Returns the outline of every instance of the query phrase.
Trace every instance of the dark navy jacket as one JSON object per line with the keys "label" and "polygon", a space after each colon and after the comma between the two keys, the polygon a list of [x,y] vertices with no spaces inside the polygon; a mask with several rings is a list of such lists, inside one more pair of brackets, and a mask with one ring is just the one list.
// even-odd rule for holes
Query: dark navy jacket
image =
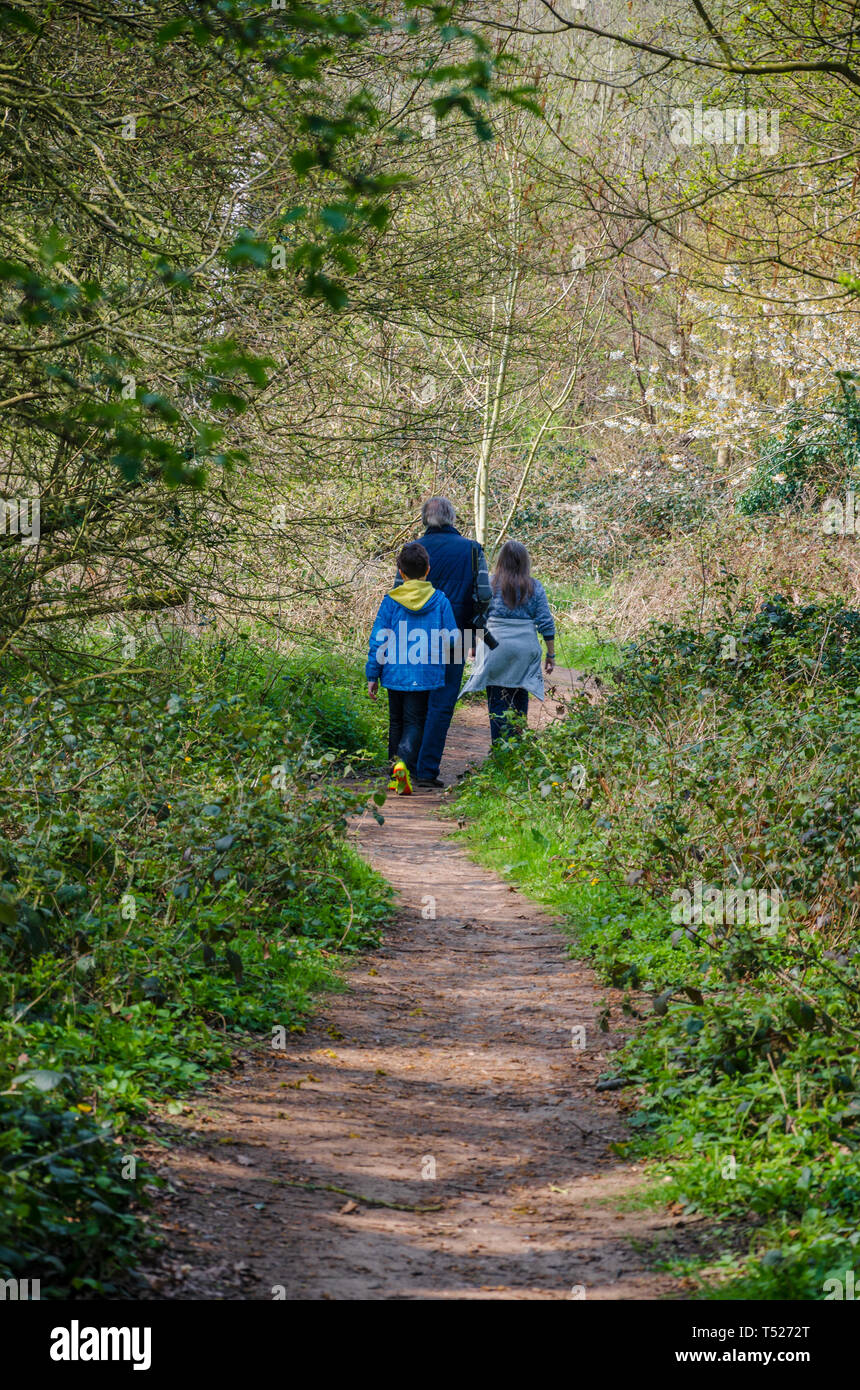
{"label": "dark navy jacket", "polygon": [[429,579],[435,588],[446,595],[452,607],[456,623],[460,629],[470,628],[475,615],[473,606],[472,549],[476,547],[478,551],[479,571],[483,571],[486,583],[487,566],[482,548],[475,542],[461,535],[452,524],[428,528],[418,540],[426,549],[430,557]]}

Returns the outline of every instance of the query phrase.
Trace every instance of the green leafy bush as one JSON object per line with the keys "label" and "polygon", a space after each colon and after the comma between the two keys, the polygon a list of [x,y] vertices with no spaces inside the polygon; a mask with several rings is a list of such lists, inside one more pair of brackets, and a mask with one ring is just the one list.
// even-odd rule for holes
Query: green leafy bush
{"label": "green leafy bush", "polygon": [[180,656],[155,651],[151,666],[111,674],[100,651],[100,674],[80,676],[95,653],[77,653],[77,676],[10,677],[0,693],[0,725],[7,753],[1,770],[4,810],[0,831],[0,1272],[41,1279],[44,1293],[110,1289],[117,1270],[130,1263],[142,1234],[139,1212],[146,1165],[129,1162],[142,1119],[154,1098],[172,1104],[230,1060],[230,1034],[300,1029],[314,989],[337,984],[336,957],[375,942],[390,906],[388,890],[344,840],[348,819],[366,800],[346,785],[350,756],[336,741],[341,732],[373,758],[377,731],[358,704],[359,674],[341,662],[335,697],[352,708],[339,721],[320,718],[312,663],[304,659],[281,670],[247,643],[232,649],[215,642],[194,645]]}
{"label": "green leafy bush", "polygon": [[860,407],[853,382],[845,380],[841,394],[810,413],[803,406],[796,406],[781,435],[765,439],[759,449],[751,482],[738,501],[738,511],[747,515],[780,511],[796,503],[804,490],[810,489],[818,501],[835,485],[856,477],[860,463]]}
{"label": "green leafy bush", "polygon": [[[825,1279],[855,1266],[860,1195],[860,1062],[860,950],[856,939],[860,897],[860,779],[854,754],[860,738],[860,616],[852,610],[792,606],[778,596],[754,612],[726,612],[722,631],[660,627],[624,649],[603,705],[574,699],[564,720],[499,748],[457,799],[476,850],[567,914],[577,942],[613,986],[625,991],[622,1013],[640,1014],[643,1024],[621,1057],[621,1083],[637,1089],[634,1150],[663,1159],[664,1192],[692,1211],[733,1218],[734,1244],[705,1285],[710,1296],[823,1298]],[[709,911],[683,919],[681,892],[692,894],[698,890],[779,893],[779,921]]]}

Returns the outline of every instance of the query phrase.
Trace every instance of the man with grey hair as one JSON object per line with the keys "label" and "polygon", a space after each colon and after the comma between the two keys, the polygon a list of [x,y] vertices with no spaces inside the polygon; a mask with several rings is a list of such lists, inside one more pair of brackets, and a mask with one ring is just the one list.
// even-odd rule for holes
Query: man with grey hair
{"label": "man with grey hair", "polygon": [[425,726],[416,768],[416,780],[419,785],[440,787],[444,785],[438,774],[447,735],[462,681],[465,652],[472,644],[471,632],[476,614],[476,593],[482,600],[489,596],[489,579],[482,547],[457,531],[455,507],[447,497],[439,496],[427,499],[422,505],[421,514],[425,532],[418,539],[430,556],[429,576],[433,586],[447,596],[461,634],[468,633],[459,644],[460,661],[446,662],[445,685],[430,691]]}
{"label": "man with grey hair", "polygon": [[456,515],[454,507],[448,498],[440,496],[427,499],[422,505],[421,512],[422,524],[427,528],[440,528],[444,526],[455,527]]}

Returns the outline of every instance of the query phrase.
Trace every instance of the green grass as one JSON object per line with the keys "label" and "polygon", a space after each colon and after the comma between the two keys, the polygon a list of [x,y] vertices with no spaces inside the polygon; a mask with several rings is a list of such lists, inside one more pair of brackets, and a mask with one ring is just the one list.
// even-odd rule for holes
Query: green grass
{"label": "green grass", "polygon": [[605,639],[593,628],[573,623],[567,615],[579,603],[604,597],[608,592],[607,587],[593,580],[584,580],[575,585],[554,581],[544,582],[551,609],[556,619],[556,659],[559,665],[596,674],[610,670],[618,663],[619,657],[616,644]]}

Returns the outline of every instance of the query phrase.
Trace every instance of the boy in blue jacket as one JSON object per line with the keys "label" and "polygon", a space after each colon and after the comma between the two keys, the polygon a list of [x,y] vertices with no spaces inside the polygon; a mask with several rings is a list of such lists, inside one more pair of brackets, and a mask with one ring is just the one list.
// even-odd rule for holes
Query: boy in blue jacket
{"label": "boy in blue jacket", "polygon": [[375,700],[380,683],[388,691],[389,711],[388,754],[394,765],[388,790],[411,795],[412,782],[424,729],[430,690],[444,686],[446,667],[462,640],[449,599],[429,583],[430,558],[422,544],[413,541],[402,548],[396,565],[402,582],[384,596],[371,631],[366,672],[369,696]]}

